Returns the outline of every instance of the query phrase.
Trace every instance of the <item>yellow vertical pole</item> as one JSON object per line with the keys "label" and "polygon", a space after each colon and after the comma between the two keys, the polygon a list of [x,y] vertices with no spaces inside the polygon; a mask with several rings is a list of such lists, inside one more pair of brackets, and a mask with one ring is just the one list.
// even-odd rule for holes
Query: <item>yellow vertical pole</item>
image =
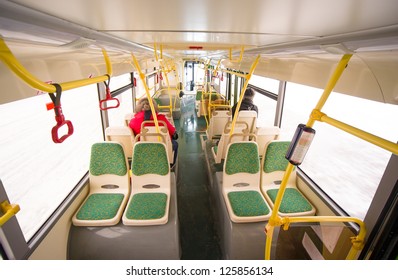
{"label": "yellow vertical pole", "polygon": [[244,97],[244,94],[246,90],[250,79],[258,63],[259,63],[260,55],[258,55],[252,64],[251,69],[250,67],[249,73],[244,76],[245,80],[244,85],[240,94],[239,100],[235,111],[236,112],[233,118],[232,124],[231,125],[230,136],[232,135],[234,130],[235,124],[237,120],[238,114],[242,101]]}
{"label": "yellow vertical pole", "polygon": [[[321,110],[326,102],[331,93],[344,70],[348,64],[349,61],[352,56],[352,54],[345,54],[341,59],[336,68],[334,73],[328,82],[325,88],[323,93],[314,109],[315,110],[321,111]],[[307,123],[307,126],[312,127],[315,121],[315,119],[313,119],[310,115],[310,117]]]}
{"label": "yellow vertical pole", "polygon": [[[164,65],[164,61],[162,60],[161,59],[160,63],[162,67],[162,72],[164,73],[167,85],[168,94],[169,100],[169,109],[171,116],[172,114],[172,100],[170,90],[170,83],[169,85],[168,75],[169,71],[167,69]],[[164,69],[166,70],[163,70]]]}
{"label": "yellow vertical pole", "polygon": [[139,74],[141,80],[144,86],[146,93],[150,106],[152,113],[157,133],[160,133],[157,116],[156,117],[156,112],[153,104],[152,99],[150,95],[150,92],[145,80],[145,75],[146,74],[142,73],[141,68],[134,54],[132,54],[132,56],[135,67],[137,70]]}
{"label": "yellow vertical pole", "polygon": [[[273,207],[271,216],[268,223],[266,227],[267,236],[266,240],[265,255],[265,259],[269,260],[270,258],[271,246],[274,227],[283,224],[281,219],[278,215],[278,211],[283,198],[287,183],[289,179],[291,173],[294,167],[290,162],[287,167],[283,178]],[[353,54],[345,54],[341,59],[336,68],[333,74],[329,80],[325,88],[323,93],[318,102],[314,110],[320,110],[324,105],[331,93],[337,82],[341,76],[349,61]],[[315,121],[315,120],[311,115],[307,123],[307,126],[312,127]]]}

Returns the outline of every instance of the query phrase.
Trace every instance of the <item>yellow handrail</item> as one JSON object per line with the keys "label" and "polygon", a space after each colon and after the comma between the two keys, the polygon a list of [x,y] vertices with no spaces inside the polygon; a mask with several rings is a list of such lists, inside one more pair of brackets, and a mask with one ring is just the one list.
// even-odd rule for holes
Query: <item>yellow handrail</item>
{"label": "yellow handrail", "polygon": [[[160,48],[160,58],[158,57],[156,44],[155,42],[154,47],[155,59],[160,63],[161,67],[161,72],[163,72],[166,80],[169,99],[169,106],[159,106],[159,108],[169,108],[170,113],[172,116],[173,108],[173,104],[170,90],[170,86],[168,78],[168,74],[172,71],[174,71],[175,75],[175,81],[179,80],[179,75],[175,73],[177,72],[174,61],[171,59],[168,60],[163,58],[163,46],[161,43]],[[175,109],[177,97],[175,97],[174,107]]]}
{"label": "yellow handrail", "polygon": [[238,72],[236,71],[229,70],[225,69],[221,69],[221,71],[227,73],[235,75],[239,77],[246,78],[247,74]]}
{"label": "yellow handrail", "polygon": [[7,201],[3,201],[0,205],[0,208],[3,213],[3,214],[0,218],[0,227],[4,225],[9,219],[15,215],[20,211],[20,208],[18,204],[11,204]]}
{"label": "yellow handrail", "polygon": [[232,59],[232,48],[229,49],[229,60],[232,62],[241,62],[243,57],[244,50],[244,46],[242,46],[241,49],[239,58],[235,60]]}
{"label": "yellow handrail", "polygon": [[250,67],[249,73],[243,76],[245,79],[244,85],[241,91],[239,99],[235,112],[236,112],[234,115],[231,126],[230,135],[230,137],[233,133],[236,121],[237,121],[238,114],[242,101],[244,97],[244,94],[246,90],[249,83],[249,81],[258,63],[259,63],[260,55],[258,55],[252,64],[251,69]]}
{"label": "yellow handrail", "polygon": [[220,68],[221,60],[220,58],[216,66],[213,71],[213,75],[216,75],[217,72]]}
{"label": "yellow handrail", "polygon": [[[169,108],[170,114],[172,117],[172,100],[171,96],[170,87],[168,76],[168,72],[162,72],[166,74],[164,75],[166,80],[167,87],[169,100]],[[160,62],[160,63],[162,67],[162,71],[164,68],[164,64],[162,59]]]}
{"label": "yellow handrail", "polygon": [[[11,70],[15,74],[25,82],[32,87],[41,91],[51,93],[55,93],[56,89],[54,85],[45,83],[41,81],[29,72],[16,58],[6,44],[2,38],[0,38],[0,58]],[[61,83],[59,84],[63,91],[72,89],[88,85],[105,81],[112,75],[112,66],[109,58],[106,51],[103,48],[102,52],[105,60],[107,71],[107,75],[89,78],[73,81]]]}
{"label": "yellow handrail", "polygon": [[150,106],[157,133],[160,133],[160,131],[157,117],[156,113],[151,96],[150,95],[149,89],[147,84],[145,80],[145,75],[141,70],[141,68],[134,54],[132,54],[133,62],[137,71],[144,86],[146,93]]}
{"label": "yellow handrail", "polygon": [[[346,258],[347,260],[351,260],[355,258],[359,251],[363,249],[366,234],[366,230],[365,223],[361,220],[357,218],[353,217],[337,216],[305,216],[301,217],[278,217],[269,222],[266,227],[267,241],[272,242],[272,236],[273,230],[275,226],[284,226],[283,229],[287,230],[290,224],[295,223],[306,223],[325,222],[348,223],[355,223],[360,226],[359,232],[357,236],[351,238],[352,246]],[[265,255],[268,256],[270,255],[270,247],[266,247]]]}
{"label": "yellow handrail", "polygon": [[375,145],[391,152],[398,155],[398,144],[387,140],[372,134],[359,129],[344,123],[332,118],[321,112],[315,109],[311,112],[311,119],[319,121],[324,122],[342,130]]}
{"label": "yellow handrail", "polygon": [[[279,189],[275,201],[271,216],[267,225],[266,226],[266,234],[265,259],[270,259],[271,247],[274,228],[276,226],[284,225],[284,229],[287,229],[288,225],[292,223],[307,222],[356,222],[360,227],[358,235],[352,239],[352,247],[346,258],[347,259],[354,259],[359,251],[363,248],[366,232],[366,227],[362,220],[353,217],[323,216],[291,217],[286,217],[282,218],[278,216],[278,213],[286,187],[294,167],[294,165],[289,162],[285,172]],[[322,120],[326,122],[332,123],[343,128],[348,132],[352,133],[354,131],[365,138],[374,138],[363,132],[356,132],[357,129],[346,125],[327,117],[326,115],[320,112],[320,111],[325,103],[347,65],[353,54],[346,54],[341,59],[329,81],[325,89],[307,123],[307,126],[312,127],[316,120]]]}
{"label": "yellow handrail", "polygon": [[[341,59],[336,68],[333,74],[329,80],[324,90],[324,91],[314,109],[321,111],[323,107],[331,93],[337,82],[341,76],[347,65],[352,56],[352,54],[345,54]],[[307,126],[312,127],[315,121],[315,119],[310,118],[307,123]]]}

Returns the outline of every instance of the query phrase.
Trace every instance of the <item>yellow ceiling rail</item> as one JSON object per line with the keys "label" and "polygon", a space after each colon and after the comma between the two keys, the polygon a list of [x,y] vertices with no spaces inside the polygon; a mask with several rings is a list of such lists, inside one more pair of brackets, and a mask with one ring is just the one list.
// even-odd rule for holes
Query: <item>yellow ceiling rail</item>
{"label": "yellow ceiling rail", "polygon": [[235,75],[239,77],[246,78],[247,74],[239,72],[226,69],[221,69],[221,71],[227,73]]}
{"label": "yellow ceiling rail", "polygon": [[[32,87],[41,91],[51,93],[55,93],[56,89],[54,85],[43,82],[27,71],[25,67],[18,61],[6,44],[2,38],[0,38],[0,58],[11,70],[15,74],[25,82]],[[107,75],[89,78],[73,81],[61,83],[59,84],[63,91],[72,89],[100,82],[107,81],[109,77],[108,76],[112,76],[112,66],[109,58],[105,50],[103,48],[102,52],[105,60],[107,71]]]}

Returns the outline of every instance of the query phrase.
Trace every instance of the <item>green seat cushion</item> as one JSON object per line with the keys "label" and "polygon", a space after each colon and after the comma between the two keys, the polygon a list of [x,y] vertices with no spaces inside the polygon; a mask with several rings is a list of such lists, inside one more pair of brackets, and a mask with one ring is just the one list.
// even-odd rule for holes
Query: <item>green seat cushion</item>
{"label": "green seat cushion", "polygon": [[77,219],[82,220],[104,220],[111,219],[115,217],[124,197],[124,194],[111,194],[100,193],[96,194],[91,194],[77,214]]}
{"label": "green seat cushion", "polygon": [[288,161],[285,157],[285,156],[290,145],[290,141],[280,141],[276,142],[273,142],[268,145],[265,156],[264,164],[263,168],[264,172],[269,173],[275,171],[285,171],[289,162]]}
{"label": "green seat cushion", "polygon": [[[279,212],[284,213],[293,213],[306,212],[312,210],[312,207],[305,197],[296,189],[294,188],[286,188],[285,191],[279,210]],[[276,197],[279,189],[271,189],[266,191],[271,200],[275,203]]]}
{"label": "green seat cushion", "polygon": [[168,175],[169,171],[169,165],[167,157],[166,149],[162,144],[158,143],[141,143],[135,146],[133,155],[132,164],[132,173],[137,176],[148,174]]}
{"label": "green seat cushion", "polygon": [[244,173],[256,174],[260,169],[260,165],[258,153],[258,149],[257,145],[253,142],[248,142],[244,143],[234,143],[229,146],[228,155],[227,154],[225,173],[230,175],[243,172]]}
{"label": "green seat cushion", "polygon": [[164,216],[166,211],[167,197],[166,193],[141,193],[133,195],[133,196],[129,204],[127,209],[126,216],[129,219],[137,220],[141,220],[158,219]]}
{"label": "green seat cushion", "polygon": [[127,173],[127,168],[125,156],[123,148],[120,144],[103,142],[105,143],[96,143],[92,146],[91,151],[90,166],[89,168],[92,175],[97,176],[105,174],[112,174],[122,176]]}
{"label": "green seat cushion", "polygon": [[236,216],[243,217],[257,216],[266,215],[270,212],[270,210],[262,198],[261,194],[256,191],[241,191],[237,192],[232,192],[228,193],[228,197],[234,213]]}

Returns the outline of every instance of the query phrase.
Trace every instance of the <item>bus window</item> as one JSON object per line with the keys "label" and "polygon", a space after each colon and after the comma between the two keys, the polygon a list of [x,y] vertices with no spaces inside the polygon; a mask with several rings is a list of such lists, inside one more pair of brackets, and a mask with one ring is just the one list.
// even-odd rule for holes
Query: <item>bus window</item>
{"label": "bus window", "polygon": [[[132,99],[133,99],[132,89],[130,88],[115,97],[120,100],[120,107],[107,110],[108,117],[109,121],[109,126],[123,126],[125,121],[126,114],[133,113],[133,103]],[[111,91],[113,91],[123,87],[131,83],[130,78],[130,74],[125,74],[111,79],[110,87],[111,85]]]}
{"label": "bus window", "polygon": [[254,75],[253,74],[249,82],[249,83],[255,86],[266,90],[276,94],[278,93],[279,85],[279,81],[277,80],[272,79],[260,76]]}
{"label": "bus window", "polygon": [[274,126],[274,122],[276,109],[276,100],[274,100],[266,96],[259,93],[256,93],[254,97],[253,101],[258,107],[258,112],[259,110],[257,121],[257,126],[260,127],[267,127]]}
{"label": "bus window", "polygon": [[[30,240],[87,172],[92,142],[101,141],[103,137],[98,102],[97,85],[92,85],[63,92],[61,103],[65,118],[73,123],[74,133],[61,144],[56,144],[52,141],[51,130],[55,123],[54,110],[46,111],[46,104],[52,101],[46,93],[38,96],[0,105],[0,132],[2,136],[0,142],[0,152],[2,160],[0,162],[0,175],[10,200],[14,203],[19,204],[21,209],[16,215],[26,240]],[[62,126],[59,134],[62,135]]]}
{"label": "bus window", "polygon": [[[364,218],[390,157],[391,153],[329,125],[317,121],[314,126],[316,133],[314,140],[300,168],[348,214],[355,217]],[[386,120],[398,119],[398,110],[397,106],[366,100],[333,92],[322,111],[331,117],[394,142],[398,139],[398,131]],[[306,123],[323,90],[303,86],[291,83],[287,84],[282,124],[281,139],[291,139],[296,128],[299,123]]]}
{"label": "bus window", "polygon": [[110,84],[110,90],[113,91],[118,89],[122,87],[131,83],[131,75],[129,74],[122,74],[124,75],[115,76],[111,77]]}
{"label": "bus window", "polygon": [[[269,97],[256,92],[253,101],[258,107],[259,112],[257,122],[257,127],[267,127],[274,126],[274,121],[276,113],[276,100]],[[253,86],[266,90],[272,93],[276,96],[278,95],[279,81],[259,76],[253,75],[249,82]]]}

